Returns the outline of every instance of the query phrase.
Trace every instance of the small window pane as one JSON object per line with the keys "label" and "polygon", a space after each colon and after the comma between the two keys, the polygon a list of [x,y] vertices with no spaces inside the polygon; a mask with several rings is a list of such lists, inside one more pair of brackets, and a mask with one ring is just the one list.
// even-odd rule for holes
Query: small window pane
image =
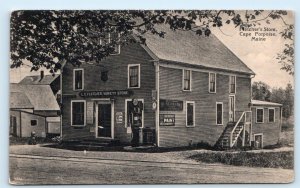
{"label": "small window pane", "polygon": [[84,102],[73,102],[72,105],[72,124],[75,125],[84,125],[85,114],[84,111]]}
{"label": "small window pane", "polygon": [[257,117],[256,115],[257,119],[257,122],[262,123],[263,121],[263,109],[257,109]]}
{"label": "small window pane", "polygon": [[31,126],[36,126],[37,124],[37,120],[31,120]]}
{"label": "small window pane", "polygon": [[187,103],[187,126],[194,126],[194,104],[192,103]]}

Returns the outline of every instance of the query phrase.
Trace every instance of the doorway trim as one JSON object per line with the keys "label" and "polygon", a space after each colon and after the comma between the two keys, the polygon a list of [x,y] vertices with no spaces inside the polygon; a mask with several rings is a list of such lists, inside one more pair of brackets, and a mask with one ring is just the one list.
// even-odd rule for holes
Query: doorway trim
{"label": "doorway trim", "polygon": [[[114,139],[114,117],[115,119],[114,112],[114,101],[109,99],[96,99],[98,100],[94,100],[95,110],[95,115],[94,113],[95,121],[95,136],[96,140],[98,138]],[[111,137],[98,137],[98,107],[99,104],[110,104],[111,106]]]}

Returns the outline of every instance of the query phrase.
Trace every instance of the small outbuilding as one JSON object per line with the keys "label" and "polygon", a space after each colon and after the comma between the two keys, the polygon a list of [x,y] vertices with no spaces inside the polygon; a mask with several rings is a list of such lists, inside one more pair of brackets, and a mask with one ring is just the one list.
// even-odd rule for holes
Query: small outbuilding
{"label": "small outbuilding", "polygon": [[257,148],[263,148],[264,146],[277,144],[279,140],[280,136],[282,119],[282,104],[264,101],[256,100],[251,100],[252,122],[252,127],[253,139],[254,143]]}

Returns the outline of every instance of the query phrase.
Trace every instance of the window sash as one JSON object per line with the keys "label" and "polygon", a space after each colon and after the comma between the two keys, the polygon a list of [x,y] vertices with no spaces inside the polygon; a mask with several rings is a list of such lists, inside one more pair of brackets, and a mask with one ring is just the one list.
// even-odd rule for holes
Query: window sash
{"label": "window sash", "polygon": [[190,82],[191,78],[191,74],[190,70],[184,70],[184,77],[183,75],[184,79],[183,84],[184,85],[183,89],[186,90],[190,90],[191,88],[191,80]]}
{"label": "window sash", "polygon": [[209,91],[212,92],[216,92],[216,74],[214,73],[209,73],[209,78],[210,82],[209,87],[210,85]]}
{"label": "window sash", "polygon": [[83,89],[83,70],[74,70],[74,75],[75,73],[74,78],[74,89],[77,90]]}
{"label": "window sash", "polygon": [[257,109],[256,114],[256,122],[261,123],[263,123],[264,115],[264,110],[262,109]]}
{"label": "window sash", "polygon": [[217,114],[216,113],[217,118],[216,121],[218,125],[224,124],[223,123],[223,104],[221,103],[217,103],[217,110],[216,108]]}
{"label": "window sash", "polygon": [[84,125],[85,123],[85,103],[83,102],[72,102],[72,125]]}
{"label": "window sash", "polygon": [[130,66],[129,69],[129,87],[139,87],[139,66]]}
{"label": "window sash", "polygon": [[269,122],[275,122],[275,109],[269,109],[268,113],[269,111]]}
{"label": "window sash", "polygon": [[230,93],[235,93],[236,91],[235,92],[236,86],[236,77],[234,76],[230,76]]}
{"label": "window sash", "polygon": [[186,111],[187,115],[186,119],[187,117],[187,123],[186,121],[187,126],[194,126],[195,122],[194,121],[194,103],[192,103],[188,102],[186,106]]}

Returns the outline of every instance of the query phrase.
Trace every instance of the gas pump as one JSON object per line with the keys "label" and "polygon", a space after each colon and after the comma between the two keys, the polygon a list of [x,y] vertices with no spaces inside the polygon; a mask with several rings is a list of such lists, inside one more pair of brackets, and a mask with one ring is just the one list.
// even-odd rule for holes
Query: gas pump
{"label": "gas pump", "polygon": [[132,99],[132,103],[130,106],[130,114],[131,120],[132,138],[131,143],[133,147],[139,146],[140,129],[142,126],[142,116],[143,104],[142,102],[137,100],[138,99]]}

